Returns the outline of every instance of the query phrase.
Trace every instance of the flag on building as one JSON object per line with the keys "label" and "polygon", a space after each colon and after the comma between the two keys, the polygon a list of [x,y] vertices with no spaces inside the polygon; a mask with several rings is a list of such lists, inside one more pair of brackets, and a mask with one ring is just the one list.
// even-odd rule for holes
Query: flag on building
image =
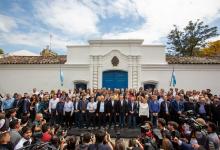
{"label": "flag on building", "polygon": [[170,86],[176,87],[175,86],[177,82],[176,83],[176,78],[174,69],[174,67],[171,75]]}
{"label": "flag on building", "polygon": [[64,83],[64,75],[62,70],[61,69],[60,67],[60,82],[62,87]]}

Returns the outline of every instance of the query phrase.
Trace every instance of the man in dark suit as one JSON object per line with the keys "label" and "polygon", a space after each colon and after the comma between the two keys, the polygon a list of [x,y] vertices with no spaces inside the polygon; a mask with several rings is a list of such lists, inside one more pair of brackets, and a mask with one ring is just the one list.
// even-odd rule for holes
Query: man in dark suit
{"label": "man in dark suit", "polygon": [[217,97],[216,99],[215,97],[214,102],[211,106],[212,117],[212,121],[215,122],[219,127],[220,121],[220,116],[219,118],[220,114],[220,101]]}
{"label": "man in dark suit", "polygon": [[175,96],[175,100],[173,100],[171,104],[172,114],[172,120],[177,121],[175,122],[179,123],[179,116],[183,113],[184,109],[184,104],[180,101],[180,97],[181,96],[177,95]]}
{"label": "man in dark suit", "polygon": [[88,127],[87,114],[87,109],[88,99],[87,101],[86,96],[83,96],[82,100],[79,101],[79,105],[80,115],[80,127],[85,127],[85,124],[87,128]]}
{"label": "man in dark suit", "polygon": [[98,115],[99,125],[98,125],[100,129],[101,126],[105,127],[106,125],[106,102],[104,96],[100,95],[102,96],[99,96],[97,97],[98,101],[97,106],[96,113],[97,117]]}
{"label": "man in dark suit", "polygon": [[115,127],[116,125],[116,117],[117,113],[116,115],[117,109],[117,99],[116,101],[113,94],[111,97],[107,102],[106,112],[109,117],[109,128],[111,128],[111,126],[113,123]]}
{"label": "man in dark suit", "polygon": [[129,120],[129,128],[133,127],[134,129],[136,126],[136,118],[138,111],[138,106],[136,100],[135,102],[135,98],[136,97],[132,96],[130,101],[128,103],[128,112],[129,118],[128,116]]}
{"label": "man in dark suit", "polygon": [[76,99],[73,104],[74,106],[74,122],[76,127],[80,127],[80,111],[79,102],[80,98],[78,97],[76,97]]}
{"label": "man in dark suit", "polygon": [[123,95],[120,95],[119,100],[117,104],[117,106],[119,117],[119,122],[120,128],[124,128],[125,126],[125,118],[128,114],[127,102],[125,100]]}
{"label": "man in dark suit", "polygon": [[164,94],[163,99],[165,101],[161,102],[159,116],[161,117],[159,118],[164,118],[166,122],[170,121],[170,112],[171,108],[169,107],[171,107],[170,103],[167,99],[167,95],[165,95]]}
{"label": "man in dark suit", "polygon": [[200,97],[199,103],[196,103],[195,111],[199,116],[205,120],[210,119],[210,113],[211,115],[210,110],[210,105],[206,103],[206,101],[204,97],[202,97],[201,99]]}

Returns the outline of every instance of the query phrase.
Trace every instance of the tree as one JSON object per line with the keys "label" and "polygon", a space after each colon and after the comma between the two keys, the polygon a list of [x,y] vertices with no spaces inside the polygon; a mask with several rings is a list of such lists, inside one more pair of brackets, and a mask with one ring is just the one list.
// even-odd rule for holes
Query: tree
{"label": "tree", "polygon": [[50,47],[48,45],[47,48],[43,49],[40,53],[41,56],[57,56],[57,53],[56,53],[48,48]]}
{"label": "tree", "polygon": [[0,54],[4,54],[4,50],[0,48]]}
{"label": "tree", "polygon": [[220,40],[216,40],[218,41],[210,42],[208,43],[206,47],[200,50],[198,54],[200,56],[220,56]]}
{"label": "tree", "polygon": [[167,44],[169,45],[168,48],[169,49],[174,50],[177,55],[186,56],[191,56],[195,55],[195,52],[200,49],[199,48],[203,47],[207,44],[206,40],[210,38],[218,35],[217,32],[217,27],[209,27],[208,25],[204,25],[204,22],[202,21],[197,20],[194,24],[192,21],[189,21],[188,25],[182,30],[184,31],[180,31],[176,25],[174,25],[174,29],[170,31],[169,35],[168,36],[168,40]]}

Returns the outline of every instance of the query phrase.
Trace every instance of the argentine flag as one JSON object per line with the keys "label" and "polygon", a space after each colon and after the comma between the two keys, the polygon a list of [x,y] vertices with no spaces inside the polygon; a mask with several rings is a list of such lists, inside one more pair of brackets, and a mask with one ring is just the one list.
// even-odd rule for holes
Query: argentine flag
{"label": "argentine flag", "polygon": [[64,79],[64,75],[62,70],[60,68],[60,81],[62,87],[63,85]]}
{"label": "argentine flag", "polygon": [[172,73],[171,77],[170,86],[171,86],[175,87],[176,83],[176,79],[174,69],[174,67]]}

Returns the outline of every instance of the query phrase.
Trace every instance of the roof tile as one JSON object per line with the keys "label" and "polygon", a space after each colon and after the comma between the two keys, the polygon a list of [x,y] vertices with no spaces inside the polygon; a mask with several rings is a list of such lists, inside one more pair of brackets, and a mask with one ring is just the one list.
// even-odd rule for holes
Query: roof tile
{"label": "roof tile", "polygon": [[[11,56],[0,58],[0,64],[64,64],[66,61],[66,55],[59,55],[57,56]],[[172,56],[168,56],[167,55],[166,60],[168,63],[169,64],[220,64],[220,57],[184,57]]]}

